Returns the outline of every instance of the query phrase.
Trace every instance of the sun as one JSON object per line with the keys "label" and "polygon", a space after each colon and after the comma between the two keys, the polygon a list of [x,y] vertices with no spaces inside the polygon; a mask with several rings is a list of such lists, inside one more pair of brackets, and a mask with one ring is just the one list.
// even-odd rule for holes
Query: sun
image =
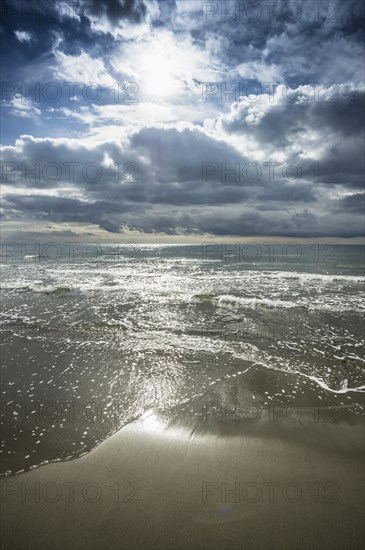
{"label": "sun", "polygon": [[197,86],[195,74],[206,80],[212,80],[212,73],[206,71],[207,61],[206,57],[192,44],[191,39],[178,39],[167,30],[159,30],[150,33],[134,44],[124,45],[113,59],[112,66],[116,72],[138,84],[139,88],[139,97],[142,103],[151,104],[174,104],[174,100],[180,101],[187,99],[187,95],[195,94]]}
{"label": "sun", "polygon": [[166,43],[155,40],[152,44],[148,44],[146,50],[140,55],[138,71],[140,73],[141,85],[141,91],[150,97],[158,97],[167,98],[179,92],[179,80],[178,68],[173,54],[169,49]]}

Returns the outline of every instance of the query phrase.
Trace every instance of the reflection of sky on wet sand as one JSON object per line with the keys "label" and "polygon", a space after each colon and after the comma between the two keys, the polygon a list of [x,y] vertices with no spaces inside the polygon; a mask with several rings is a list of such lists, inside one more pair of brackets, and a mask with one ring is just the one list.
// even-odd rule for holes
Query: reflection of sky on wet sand
{"label": "reflection of sky on wet sand", "polygon": [[169,426],[169,423],[155,412],[151,410],[149,410],[142,415],[137,424],[140,429],[148,435],[157,437],[162,436],[165,438],[177,440],[185,441],[191,437],[191,431],[183,427],[175,427]]}

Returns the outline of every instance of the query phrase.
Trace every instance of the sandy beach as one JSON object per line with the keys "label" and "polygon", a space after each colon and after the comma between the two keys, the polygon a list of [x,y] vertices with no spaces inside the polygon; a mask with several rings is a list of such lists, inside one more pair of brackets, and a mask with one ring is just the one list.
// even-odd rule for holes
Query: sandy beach
{"label": "sandy beach", "polygon": [[[143,549],[217,549],[338,550],[361,549],[364,536],[363,418],[353,413],[351,401],[331,411],[333,395],[310,384],[306,386],[301,378],[302,389],[300,419],[287,409],[285,415],[276,407],[277,419],[264,412],[255,423],[240,413],[222,416],[222,409],[206,414],[208,402],[212,408],[229,384],[217,385],[209,394],[191,401],[173,412],[162,415],[152,410],[137,421],[127,425],[88,454],[78,459],[45,465],[26,473],[2,479],[2,548],[8,550],[89,550],[130,548]],[[241,375],[238,386],[249,393],[256,386],[255,397],[260,400],[260,382],[273,388],[275,381],[287,390],[297,381],[294,375],[289,376],[265,369],[258,369]],[[322,401],[319,416],[313,415],[314,405]],[[289,403],[286,397],[281,404]]]}

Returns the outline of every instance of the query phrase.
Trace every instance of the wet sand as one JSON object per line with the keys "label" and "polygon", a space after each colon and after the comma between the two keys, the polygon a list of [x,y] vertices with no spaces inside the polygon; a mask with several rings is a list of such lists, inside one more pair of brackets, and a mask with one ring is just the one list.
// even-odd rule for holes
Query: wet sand
{"label": "wet sand", "polygon": [[[269,384],[272,391],[276,380],[280,388],[301,387],[302,414],[298,421],[264,416],[254,423],[230,413],[223,422],[220,410],[202,417],[202,402],[217,403],[221,401],[223,388],[229,404],[230,389],[226,386],[212,388],[212,392],[164,415],[152,410],[139,420],[126,426],[87,455],[68,462],[53,463],[2,480],[2,548],[11,550],[162,549],[191,549],[357,550],[364,546],[364,471],[363,467],[364,433],[363,418],[352,411],[352,403],[337,406],[335,422],[323,421],[333,405],[334,396],[294,375],[286,376],[262,369],[254,372],[240,387],[246,388],[247,400],[254,385],[256,398]],[[315,396],[321,404],[322,421],[314,421],[313,408]]]}

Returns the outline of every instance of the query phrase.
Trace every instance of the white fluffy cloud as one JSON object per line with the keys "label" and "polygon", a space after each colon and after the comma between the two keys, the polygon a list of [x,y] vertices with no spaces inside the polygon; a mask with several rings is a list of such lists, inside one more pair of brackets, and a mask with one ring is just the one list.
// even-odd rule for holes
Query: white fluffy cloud
{"label": "white fluffy cloud", "polygon": [[16,30],[15,33],[16,38],[21,42],[30,42],[32,39],[32,37],[30,33],[29,32]]}
{"label": "white fluffy cloud", "polygon": [[33,120],[41,115],[41,110],[34,104],[30,98],[28,98],[21,94],[17,93],[9,102],[4,102],[3,106],[8,109],[9,113],[13,116],[26,119],[33,119]]}
{"label": "white fluffy cloud", "polygon": [[115,82],[115,81],[106,68],[103,59],[99,58],[93,58],[83,50],[79,55],[68,55],[60,51],[56,51],[55,56],[57,64],[54,70],[55,77],[59,80],[63,80],[67,82],[74,82],[87,85],[93,83],[94,83],[100,86],[111,87]]}

